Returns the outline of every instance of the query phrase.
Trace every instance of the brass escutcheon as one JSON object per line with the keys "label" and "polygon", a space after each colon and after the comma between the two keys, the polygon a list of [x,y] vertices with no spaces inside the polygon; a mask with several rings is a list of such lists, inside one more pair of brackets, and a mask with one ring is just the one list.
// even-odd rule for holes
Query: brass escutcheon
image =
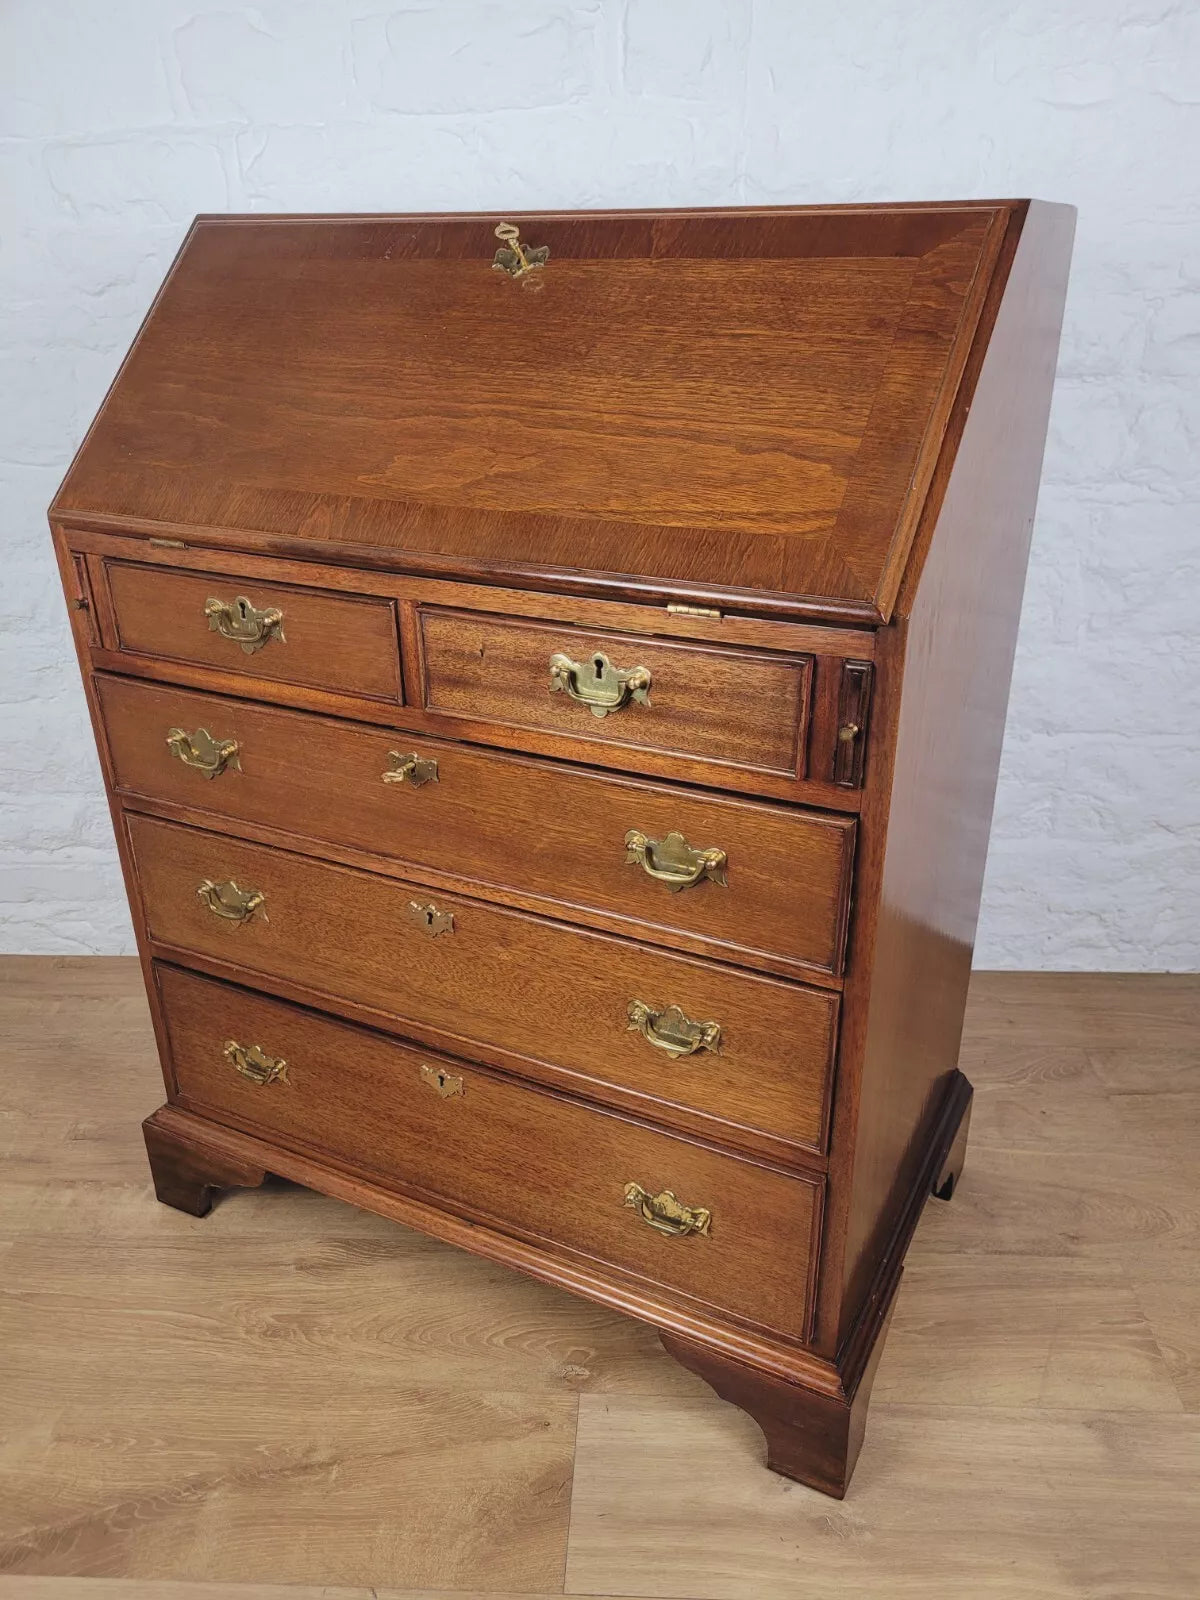
{"label": "brass escutcheon", "polygon": [[239,645],[245,653],[252,655],[274,639],[286,643],[283,631],[283,611],[276,607],[258,610],[246,596],[238,596],[231,602],[212,597],[206,600],[204,612],[209,621],[210,630]]}
{"label": "brass escutcheon", "polygon": [[423,932],[432,938],[444,933],[452,933],[454,929],[454,918],[452,913],[440,911],[434,904],[409,901],[405,909],[405,916]]}
{"label": "brass escutcheon", "polygon": [[679,1201],[672,1191],[666,1189],[653,1196],[635,1181],[625,1185],[623,1204],[633,1209],[649,1226],[670,1237],[684,1237],[691,1234],[711,1235],[712,1212],[709,1208],[688,1206]]}
{"label": "brass escutcheon", "polygon": [[382,781],[389,784],[408,784],[418,788],[426,783],[439,781],[437,760],[421,757],[414,753],[405,754],[395,751],[388,751],[388,759],[393,764],[391,769],[382,774]]}
{"label": "brass escutcheon", "polygon": [[675,1058],[691,1055],[701,1050],[721,1053],[721,1026],[713,1021],[693,1021],[677,1006],[673,1005],[657,1011],[638,999],[631,999],[627,1008],[627,1031],[637,1031],[654,1047]]}
{"label": "brass escutcheon", "polygon": [[643,666],[626,669],[615,668],[604,652],[596,652],[583,663],[576,662],[563,653],[557,652],[549,658],[550,691],[564,691],[572,699],[588,707],[594,716],[602,718],[610,712],[624,708],[631,700],[650,706],[651,672]]}
{"label": "brass escutcheon", "polygon": [[172,728],[165,739],[169,749],[184,765],[200,772],[206,778],[213,779],[229,768],[240,771],[239,742],[233,739],[217,740],[202,726],[189,736],[183,728]]}
{"label": "brass escutcheon", "polygon": [[521,245],[519,237],[519,230],[515,225],[502,222],[495,227],[494,236],[504,242],[496,252],[492,263],[493,269],[502,271],[516,279],[524,279],[528,285],[530,274],[544,267],[550,253],[548,246],[535,247]]}
{"label": "brass escutcheon", "polygon": [[444,1098],[464,1095],[463,1077],[448,1073],[444,1070],[423,1064],[420,1069],[421,1079]]}
{"label": "brass escutcheon", "polygon": [[225,920],[240,924],[246,922],[264,905],[266,896],[259,890],[241,890],[232,879],[218,883],[211,880],[205,880],[198,888],[197,893],[207,908],[215,915]]}
{"label": "brass escutcheon", "polygon": [[233,1039],[225,1041],[223,1054],[239,1074],[258,1085],[265,1086],[275,1082],[289,1083],[286,1060],[270,1056],[256,1044],[246,1048]]}
{"label": "brass escutcheon", "polygon": [[638,829],[632,829],[625,835],[626,864],[640,865],[649,876],[665,884],[672,893],[698,884],[703,878],[724,887],[728,887],[726,872],[727,854],[719,848],[694,849],[680,832],[670,832],[661,840],[651,839]]}

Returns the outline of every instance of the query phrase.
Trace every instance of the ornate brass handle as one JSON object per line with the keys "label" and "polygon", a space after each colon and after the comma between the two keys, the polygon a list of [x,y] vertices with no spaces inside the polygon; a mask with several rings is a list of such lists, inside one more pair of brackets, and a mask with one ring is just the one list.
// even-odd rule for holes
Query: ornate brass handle
{"label": "ornate brass handle", "polygon": [[198,888],[197,893],[209,910],[217,917],[240,924],[250,919],[265,902],[266,895],[262,891],[240,889],[232,879],[219,883],[206,879]]}
{"label": "ornate brass handle", "polygon": [[239,742],[233,739],[217,740],[202,726],[189,736],[183,728],[172,728],[167,735],[166,742],[170,751],[185,765],[198,771],[208,779],[214,778],[229,768],[240,771]]}
{"label": "ornate brass handle", "polygon": [[399,784],[408,783],[415,787],[419,787],[430,781],[439,782],[438,767],[436,760],[423,758],[414,753],[405,754],[395,751],[388,751],[388,759],[393,765],[391,770],[382,773],[382,781],[389,784]]}
{"label": "ornate brass handle", "polygon": [[225,1041],[223,1054],[239,1074],[258,1085],[265,1086],[275,1082],[289,1083],[286,1059],[275,1058],[266,1053],[257,1044],[246,1048],[233,1039]]}
{"label": "ornate brass handle", "polygon": [[670,832],[661,840],[651,839],[639,830],[632,829],[624,836],[627,853],[626,864],[640,865],[649,876],[666,884],[669,890],[676,892],[695,885],[705,878],[721,886],[727,886],[727,857],[724,851],[715,847],[699,850],[690,846],[684,836],[677,832]]}
{"label": "ornate brass handle", "polygon": [[712,1210],[702,1207],[690,1207],[679,1201],[672,1191],[666,1190],[652,1196],[636,1182],[629,1182],[624,1189],[624,1205],[633,1208],[649,1226],[671,1237],[684,1237],[693,1233],[711,1236]]}
{"label": "ornate brass handle", "polygon": [[631,699],[648,706],[652,675],[647,668],[639,666],[628,669],[617,669],[603,652],[597,652],[581,665],[562,653],[553,653],[549,662],[551,691],[564,691],[574,700],[588,707],[594,716],[600,718],[627,705]]}
{"label": "ornate brass handle", "polygon": [[238,596],[231,602],[212,597],[206,600],[204,612],[209,621],[210,630],[239,645],[246,654],[254,654],[273,639],[286,643],[283,631],[283,611],[275,607],[258,610],[246,596]]}
{"label": "ornate brass handle", "polygon": [[719,1054],[721,1046],[721,1027],[713,1021],[693,1021],[677,1006],[673,1005],[661,1010],[655,1010],[640,1000],[634,999],[627,1004],[628,1031],[637,1031],[653,1046],[676,1058],[693,1054],[703,1049]]}

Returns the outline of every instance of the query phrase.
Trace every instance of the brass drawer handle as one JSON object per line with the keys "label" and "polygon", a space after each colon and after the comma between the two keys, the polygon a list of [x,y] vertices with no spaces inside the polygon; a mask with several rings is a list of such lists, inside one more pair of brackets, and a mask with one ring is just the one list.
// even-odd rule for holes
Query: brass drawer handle
{"label": "brass drawer handle", "polygon": [[172,728],[165,739],[169,750],[185,765],[198,771],[206,778],[213,779],[229,768],[240,771],[239,742],[233,739],[217,740],[202,726],[189,736],[183,728]]}
{"label": "brass drawer handle", "polygon": [[231,602],[211,597],[206,600],[204,612],[209,621],[210,630],[239,645],[246,654],[254,654],[273,639],[286,643],[283,631],[283,611],[275,607],[259,610],[244,596],[238,596]]}
{"label": "brass drawer handle", "polygon": [[443,933],[454,933],[454,918],[452,913],[439,910],[434,904],[409,901],[405,909],[405,916],[430,938],[434,938]]}
{"label": "brass drawer handle", "polygon": [[574,700],[588,707],[594,716],[600,718],[627,705],[631,699],[649,707],[651,672],[641,665],[628,669],[617,669],[603,652],[597,652],[581,665],[562,653],[553,653],[549,662],[551,691],[564,691]]}
{"label": "brass drawer handle", "polygon": [[676,1058],[687,1056],[702,1050],[721,1053],[721,1026],[713,1021],[693,1021],[676,1005],[657,1011],[640,1000],[634,999],[627,1004],[628,1031],[637,1031],[653,1046]]}
{"label": "brass drawer handle", "polygon": [[695,885],[704,878],[727,888],[727,857],[724,851],[715,847],[699,850],[690,846],[684,836],[677,832],[670,832],[661,840],[651,839],[639,830],[632,829],[625,835],[626,864],[640,865],[649,876],[666,884],[673,893]]}
{"label": "brass drawer handle", "polygon": [[246,1047],[232,1039],[225,1042],[223,1054],[239,1074],[258,1085],[265,1086],[275,1082],[289,1083],[286,1059],[269,1056],[258,1044]]}
{"label": "brass drawer handle", "polygon": [[388,759],[392,764],[392,769],[382,773],[382,782],[389,784],[410,784],[414,787],[419,787],[430,781],[438,783],[439,779],[437,760],[423,758],[414,753],[405,754],[395,751],[388,751]]}
{"label": "brass drawer handle", "polygon": [[679,1201],[672,1191],[666,1190],[652,1196],[636,1182],[629,1182],[624,1189],[624,1205],[633,1208],[649,1226],[671,1237],[683,1237],[693,1234],[711,1236],[712,1213],[709,1208],[688,1206]]}
{"label": "brass drawer handle", "polygon": [[241,890],[232,879],[218,883],[206,879],[198,888],[197,893],[207,908],[215,915],[225,920],[240,924],[250,919],[265,903],[266,894],[257,890]]}
{"label": "brass drawer handle", "polygon": [[464,1092],[463,1080],[461,1076],[451,1074],[442,1069],[436,1068],[426,1064],[421,1066],[420,1073],[422,1080],[436,1091],[441,1097],[463,1096]]}

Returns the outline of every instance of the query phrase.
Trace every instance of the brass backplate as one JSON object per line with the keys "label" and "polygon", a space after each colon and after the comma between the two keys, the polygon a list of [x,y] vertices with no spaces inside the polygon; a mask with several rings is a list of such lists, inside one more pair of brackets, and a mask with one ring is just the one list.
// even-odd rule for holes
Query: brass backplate
{"label": "brass backplate", "polygon": [[383,782],[390,784],[405,784],[418,788],[429,782],[439,782],[438,764],[435,759],[422,757],[411,752],[388,751],[388,759],[392,764],[391,769],[382,774]]}
{"label": "brass backplate", "polygon": [[445,1098],[464,1095],[464,1086],[462,1077],[449,1073],[442,1069],[423,1064],[420,1069],[420,1074],[423,1081],[434,1089],[441,1096]]}
{"label": "brass backplate", "polygon": [[197,888],[197,893],[207,908],[215,915],[225,920],[240,924],[250,919],[265,903],[266,895],[261,891],[252,889],[242,890],[232,879],[221,882],[206,880]]}
{"label": "brass backplate", "polygon": [[536,273],[545,266],[550,254],[549,246],[527,246],[520,242],[519,229],[511,223],[499,223],[494,230],[495,237],[503,242],[496,252],[492,264],[494,269],[504,272],[511,277],[523,280],[530,287],[530,275]]}
{"label": "brass backplate", "polygon": [[226,1040],[223,1052],[226,1058],[239,1074],[258,1085],[265,1086],[275,1082],[289,1083],[286,1060],[270,1056],[257,1044],[245,1048],[235,1040]]}
{"label": "brass backplate", "polygon": [[410,901],[405,908],[405,916],[428,936],[432,938],[444,933],[452,933],[454,929],[454,918],[452,913],[440,911],[434,904]]}

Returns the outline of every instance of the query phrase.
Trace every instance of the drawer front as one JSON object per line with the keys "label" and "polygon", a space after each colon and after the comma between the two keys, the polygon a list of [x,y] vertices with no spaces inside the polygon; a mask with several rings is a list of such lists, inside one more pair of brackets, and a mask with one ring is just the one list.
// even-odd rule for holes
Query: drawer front
{"label": "drawer front", "polygon": [[401,698],[398,638],[394,602],[382,597],[342,595],[280,584],[261,584],[233,576],[200,575],[154,566],[109,560],[104,564],[117,636],[114,648],[139,655],[213,668],[251,679],[304,685],[332,692],[398,702]]}
{"label": "drawer front", "polygon": [[645,1112],[729,1138],[756,1131],[791,1146],[822,1148],[838,1001],[834,995],[467,899],[154,819],[130,815],[127,820],[152,939],[384,1013],[435,1034],[448,1047],[490,1050],[533,1076],[586,1079],[583,1091],[603,1099],[618,1091]]}
{"label": "drawer front", "polygon": [[572,740],[598,741],[629,753],[637,750],[724,765],[739,771],[795,778],[804,774],[812,658],[776,655],[496,618],[424,607],[419,614],[424,704],[428,711],[466,723],[483,722],[506,729],[559,737],[568,747]]}
{"label": "drawer front", "polygon": [[[118,788],[452,874],[482,887],[542,898],[570,916],[582,907],[636,921],[638,935],[734,959],[837,973],[841,971],[855,822],[751,801],[729,800],[410,736],[128,679],[98,677],[97,684]],[[410,756],[425,764],[399,771]]]}
{"label": "drawer front", "polygon": [[[449,1203],[470,1215],[588,1255],[744,1319],[804,1339],[821,1186],[546,1093],[240,989],[161,966],[157,970],[178,1095],[192,1107],[293,1145],[308,1146]],[[704,1225],[701,1208],[710,1213],[706,1231],[667,1235],[645,1221],[630,1183],[654,1198],[670,1190],[689,1212],[668,1225]]]}

